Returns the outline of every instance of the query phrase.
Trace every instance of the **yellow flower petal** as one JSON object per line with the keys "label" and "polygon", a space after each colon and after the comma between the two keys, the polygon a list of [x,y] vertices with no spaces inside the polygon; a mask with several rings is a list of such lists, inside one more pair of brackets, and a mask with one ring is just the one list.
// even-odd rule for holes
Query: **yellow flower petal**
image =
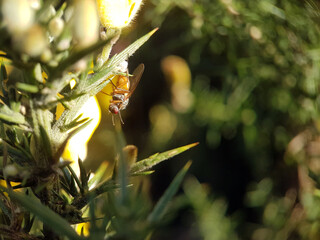
{"label": "yellow flower petal", "polygon": [[82,233],[80,232],[82,232],[84,236],[89,236],[89,233],[90,223],[88,222],[84,223],[77,224],[76,230],[79,235]]}
{"label": "yellow flower petal", "polygon": [[[90,123],[86,127],[82,129],[70,138],[68,142],[62,155],[62,158],[73,162],[71,165],[76,172],[78,172],[78,158],[85,159],[87,152],[87,142],[89,141],[100,122],[101,118],[101,111],[97,100],[95,96],[91,97],[88,100],[79,111],[79,114],[82,114],[82,116],[79,120],[86,118],[92,119]],[[63,112],[64,108],[61,103],[57,105],[56,114],[57,118],[59,118]]]}
{"label": "yellow flower petal", "polygon": [[122,28],[128,25],[132,20],[135,16],[142,2],[142,0],[97,0],[98,10],[99,15],[101,23],[104,27],[109,28]]}

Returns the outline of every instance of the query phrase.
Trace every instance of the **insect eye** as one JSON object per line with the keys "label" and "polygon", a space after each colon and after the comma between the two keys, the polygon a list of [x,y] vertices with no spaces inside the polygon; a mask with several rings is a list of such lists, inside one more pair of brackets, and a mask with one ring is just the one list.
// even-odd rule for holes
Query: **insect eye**
{"label": "insect eye", "polygon": [[117,106],[113,104],[110,104],[109,109],[109,111],[113,114],[118,114],[119,112],[119,110]]}

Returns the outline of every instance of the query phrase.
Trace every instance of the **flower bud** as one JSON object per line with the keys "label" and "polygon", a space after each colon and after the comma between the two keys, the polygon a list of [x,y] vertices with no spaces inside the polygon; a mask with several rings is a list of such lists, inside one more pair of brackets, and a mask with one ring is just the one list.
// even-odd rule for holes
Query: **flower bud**
{"label": "flower bud", "polygon": [[107,28],[122,28],[128,25],[132,20],[135,16],[140,7],[142,0],[97,0],[99,17],[102,25]]}
{"label": "flower bud", "polygon": [[31,7],[32,8],[36,10],[38,10],[42,7],[41,6],[40,0],[28,0],[29,3]]}
{"label": "flower bud", "polygon": [[51,5],[43,11],[39,16],[39,21],[45,23],[46,23],[51,19],[56,16],[56,12],[55,8]]}
{"label": "flower bud", "polygon": [[41,61],[46,63],[49,62],[52,58],[52,53],[50,49],[48,48],[46,48],[42,53],[40,57]]}
{"label": "flower bud", "polygon": [[8,29],[11,33],[20,33],[25,31],[33,24],[34,20],[34,12],[32,8],[30,6],[28,0],[3,0],[2,3],[2,7],[1,5],[2,10],[3,20],[6,25]]}
{"label": "flower bud", "polygon": [[54,36],[55,38],[59,36],[62,32],[64,27],[64,21],[60,18],[56,17],[52,19],[49,23],[49,31],[53,38]]}
{"label": "flower bud", "polygon": [[5,177],[14,176],[16,176],[18,173],[18,169],[12,164],[8,165],[6,165],[3,171]]}
{"label": "flower bud", "polygon": [[67,50],[70,46],[71,39],[67,37],[68,38],[65,38],[59,41],[57,45],[57,50],[59,51],[63,51]]}
{"label": "flower bud", "polygon": [[99,23],[96,6],[94,0],[77,0],[74,5],[73,22],[73,30],[75,39],[78,43],[80,47],[86,47],[94,43],[98,40],[99,34]]}
{"label": "flower bud", "polygon": [[[23,43],[22,47],[23,52],[27,54],[32,57],[36,57],[40,55],[45,50],[48,43],[44,30],[40,25],[34,25],[29,29],[23,37],[22,41]],[[21,36],[20,39],[21,41]]]}

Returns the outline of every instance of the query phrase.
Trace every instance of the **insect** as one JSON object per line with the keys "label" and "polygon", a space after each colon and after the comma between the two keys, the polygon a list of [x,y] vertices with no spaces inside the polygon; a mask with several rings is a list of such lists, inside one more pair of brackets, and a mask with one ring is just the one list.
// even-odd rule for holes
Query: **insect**
{"label": "insect", "polygon": [[113,85],[113,91],[110,95],[113,97],[110,101],[109,110],[113,115],[112,114],[112,119],[113,125],[115,125],[114,120],[114,115],[119,115],[120,120],[123,125],[124,123],[121,116],[121,110],[124,110],[127,106],[129,102],[129,99],[133,93],[137,86],[140,81],[142,75],[144,71],[144,64],[140,64],[134,71],[131,78],[128,73],[127,76],[120,76],[116,84],[111,81]]}

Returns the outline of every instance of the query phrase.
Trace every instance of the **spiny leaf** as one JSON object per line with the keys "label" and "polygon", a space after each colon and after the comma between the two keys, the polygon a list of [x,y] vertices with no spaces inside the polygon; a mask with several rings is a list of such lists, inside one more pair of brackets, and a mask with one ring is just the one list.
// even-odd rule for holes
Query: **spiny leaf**
{"label": "spiny leaf", "polygon": [[158,29],[159,28],[156,28],[137,40],[129,46],[119,54],[114,56],[107,62],[105,67],[108,68],[112,66],[117,66],[121,63],[126,60],[132,55],[149,39]]}
{"label": "spiny leaf", "polygon": [[108,167],[111,167],[108,162],[103,162],[95,172],[94,176],[90,179],[88,183],[88,187],[90,188],[94,185],[98,184],[101,180],[106,172]]}
{"label": "spiny leaf", "polygon": [[[12,158],[19,164],[23,164],[30,161],[29,154],[27,154],[20,149],[17,148],[11,145],[10,143],[6,142],[7,146],[7,150],[11,158]],[[0,155],[2,155],[4,154],[3,147],[3,143],[0,143]]]}
{"label": "spiny leaf", "polygon": [[153,170],[149,171],[145,171],[132,174],[131,176],[145,176],[153,174],[155,171]]}
{"label": "spiny leaf", "polygon": [[83,193],[88,191],[88,183],[89,177],[83,164],[81,159],[79,157],[78,162],[78,163],[80,171],[80,176],[81,184],[82,186],[80,190],[81,190],[81,194],[83,194]]}
{"label": "spiny leaf", "polygon": [[151,168],[155,165],[160,163],[161,162],[173,157],[197,145],[198,145],[198,143],[194,143],[188,145],[171,150],[164,152],[165,153],[156,154],[146,159],[139,161],[132,165],[132,167],[130,171],[131,174],[137,174],[141,172],[143,172]]}
{"label": "spiny leaf", "polygon": [[132,55],[151,37],[158,29],[156,28],[139,39],[137,40],[120,53],[115,55],[100,69],[90,78],[87,80],[88,91],[91,91],[91,87],[95,87],[96,88],[92,89],[93,94],[95,94],[102,90],[103,88],[106,84],[100,84],[103,82],[115,72],[113,72],[122,62],[126,60]]}
{"label": "spiny leaf", "polygon": [[69,223],[63,218],[57,214],[47,207],[43,205],[39,202],[36,205],[34,199],[30,197],[20,193],[18,193],[8,189],[7,191],[10,197],[11,198],[15,200],[25,208],[36,216],[53,231],[58,234],[63,236],[67,236],[68,238],[76,240],[81,240],[85,238],[80,237],[71,227]]}
{"label": "spiny leaf", "polygon": [[102,194],[103,193],[116,189],[119,189],[120,186],[113,181],[112,180],[108,180],[103,183],[100,184],[96,187],[92,189],[86,193],[82,196],[77,197],[73,200],[72,205],[76,207],[77,209],[81,209],[88,204],[89,200],[98,196]]}
{"label": "spiny leaf", "polygon": [[78,177],[77,178],[77,174],[76,174],[71,166],[67,166],[67,167],[71,174],[73,178],[77,184],[80,190],[83,191],[82,188],[81,182],[80,181]]}
{"label": "spiny leaf", "polygon": [[63,170],[62,168],[64,178],[60,178],[60,182],[66,191],[74,197],[79,194],[78,193],[78,192],[75,185],[75,181],[73,177],[71,175],[69,171],[65,168]]}
{"label": "spiny leaf", "polygon": [[40,131],[42,146],[43,147],[46,154],[49,160],[53,162],[50,163],[50,165],[57,163],[56,162],[55,163],[52,157],[52,148],[50,142],[50,140],[48,134],[45,129],[41,124],[40,126]]}
{"label": "spiny leaf", "polygon": [[73,128],[78,127],[82,124],[88,121],[89,119],[88,117],[83,119],[78,120],[82,115],[81,113],[78,117],[68,124],[62,127],[61,130],[62,131],[67,131]]}
{"label": "spiny leaf", "polygon": [[117,136],[117,146],[118,158],[117,167],[118,165],[117,172],[117,179],[120,186],[119,203],[124,204],[127,200],[128,195],[127,188],[127,181],[128,183],[127,174],[127,161],[126,155],[123,150],[126,144],[125,141],[123,134],[121,131],[117,131],[116,138]]}
{"label": "spiny leaf", "polygon": [[[157,29],[155,29],[138,40],[132,44],[127,48],[119,54],[110,59],[101,69],[95,70],[94,74],[88,76],[88,77],[85,81],[81,81],[80,84],[76,85],[73,91],[77,94],[84,92],[89,93],[79,97],[69,103],[70,110],[65,110],[57,122],[54,125],[52,129],[59,128],[66,123],[69,123],[74,117],[77,112],[81,107],[87,101],[89,97],[95,95],[103,89],[110,81],[109,77],[113,74],[119,70],[115,70],[119,65],[119,64],[125,60],[130,56],[145,42],[146,42]],[[56,72],[57,70],[57,68],[50,70]],[[109,39],[104,43],[108,44]],[[58,136],[59,139],[63,138],[62,136]],[[62,67],[62,63],[60,63],[61,66]]]}
{"label": "spiny leaf", "polygon": [[81,92],[83,93],[69,95],[65,95],[65,96],[61,98],[62,97],[55,96],[56,98],[56,100],[50,101],[47,102],[42,105],[38,106],[45,109],[50,109],[54,107],[59,103],[61,103],[65,109],[70,109],[69,105],[68,103],[73,100],[82,96],[87,93],[85,92]]}
{"label": "spiny leaf", "polygon": [[153,223],[158,222],[164,214],[166,210],[169,203],[178,190],[179,187],[184,177],[188,170],[191,165],[191,161],[189,161],[179,172],[169,186],[163,195],[159,200],[153,210],[148,217],[148,222]]}
{"label": "spiny leaf", "polygon": [[15,112],[10,109],[7,105],[1,105],[0,108],[0,119],[1,119],[9,123],[20,124],[25,124],[26,122],[24,116],[18,112]]}

